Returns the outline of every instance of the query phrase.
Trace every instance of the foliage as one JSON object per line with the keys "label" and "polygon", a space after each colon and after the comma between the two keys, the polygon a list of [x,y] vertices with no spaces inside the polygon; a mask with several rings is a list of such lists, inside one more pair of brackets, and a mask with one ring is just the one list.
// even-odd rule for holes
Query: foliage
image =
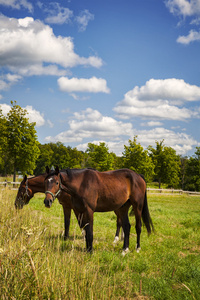
{"label": "foliage", "polygon": [[184,189],[194,191],[200,191],[200,147],[196,147],[196,151],[194,156],[189,158],[187,161],[185,175],[185,180]]}
{"label": "foliage", "polygon": [[51,148],[50,144],[45,144],[43,145],[39,144],[40,154],[36,162],[36,167],[34,171],[34,174],[37,175],[44,173],[45,173],[45,167],[47,166],[51,167],[52,165],[52,157],[54,153],[52,149]]}
{"label": "foliage", "polygon": [[95,214],[94,235],[94,251],[91,256],[85,252],[85,242],[74,216],[72,216],[69,241],[62,240],[63,220],[62,206],[56,200],[51,209],[46,209],[43,203],[44,195],[38,195],[31,200],[29,205],[25,206],[22,210],[16,212],[14,206],[16,191],[0,190],[0,200],[1,204],[0,217],[1,226],[0,237],[0,299],[104,299],[153,299],[158,300],[162,299],[177,300],[182,299],[195,300],[199,299],[200,265],[200,217],[199,213],[200,207],[200,196],[193,197],[184,195],[176,196],[168,196],[148,195],[149,208],[154,224],[156,232],[148,237],[144,227],[141,236],[141,250],[139,254],[135,252],[135,238],[134,217],[130,216],[131,227],[130,248],[130,253],[122,258],[122,241],[114,248],[112,244],[116,227],[116,217],[113,212]]}
{"label": "foliage", "polygon": [[2,115],[2,111],[0,108],[0,169],[3,169],[5,165],[5,161],[7,152],[7,141],[6,136],[7,122],[6,117]]}
{"label": "foliage", "polygon": [[155,149],[151,146],[148,147],[150,153],[150,157],[152,157],[153,162],[155,166],[155,175],[159,183],[159,189],[162,181],[162,183],[167,183],[169,187],[173,187],[175,188],[179,186],[180,180],[179,173],[180,175],[180,158],[176,153],[176,152],[173,148],[164,146],[163,142],[165,141],[163,140],[160,142],[156,141],[156,147]]}
{"label": "foliage", "polygon": [[143,149],[143,147],[139,144],[141,143],[137,143],[137,136],[135,136],[133,140],[133,141],[129,139],[129,146],[124,145],[123,160],[123,167],[131,169],[136,172],[140,174],[144,175],[146,181],[148,182],[152,180],[154,173],[154,165],[152,161],[152,158],[148,156],[148,151]]}
{"label": "foliage", "polygon": [[99,145],[94,144],[92,143],[88,143],[88,146],[86,152],[88,155],[87,162],[87,166],[90,167],[91,167],[100,171],[112,170],[114,165],[114,154],[109,153],[109,151],[108,147],[104,142],[100,142]]}
{"label": "foliage", "polygon": [[61,170],[68,167],[73,168],[79,168],[83,167],[84,163],[84,160],[85,156],[83,152],[79,151],[75,148],[71,148],[70,146],[66,147],[60,142],[56,142],[58,143],[52,143],[41,145],[39,145],[40,151],[40,155],[36,163],[37,165],[35,171],[34,170],[35,175],[37,175],[45,172],[45,168],[47,165],[51,168],[56,166],[57,164]]}
{"label": "foliage", "polygon": [[20,171],[23,173],[32,173],[35,166],[35,162],[39,154],[39,151],[37,139],[35,127],[35,123],[29,123],[28,119],[26,116],[27,112],[15,103],[11,102],[12,106],[6,117],[7,122],[6,123],[6,132],[5,136],[6,140],[6,149],[5,147],[6,152],[4,156],[5,158],[5,165],[11,165],[14,176],[13,181],[15,180],[16,171]]}

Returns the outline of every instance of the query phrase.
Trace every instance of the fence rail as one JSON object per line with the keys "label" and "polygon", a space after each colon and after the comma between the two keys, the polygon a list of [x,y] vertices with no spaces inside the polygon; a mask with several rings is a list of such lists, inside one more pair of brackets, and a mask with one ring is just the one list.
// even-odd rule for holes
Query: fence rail
{"label": "fence rail", "polygon": [[179,189],[161,189],[147,188],[147,192],[149,192],[155,194],[161,194],[165,195],[170,194],[183,194],[196,195],[200,195],[200,192],[190,191],[186,191]]}
{"label": "fence rail", "polygon": [[2,185],[4,187],[10,187],[12,185],[13,186],[20,185],[21,182],[17,182],[7,181],[3,181],[5,182],[0,182],[0,187]]}
{"label": "fence rail", "polygon": [[[189,191],[185,191],[180,189],[163,189],[149,188],[148,186],[147,191],[148,192],[152,194],[161,194],[165,195],[170,194],[183,194],[196,195],[200,195],[200,192]],[[0,186],[7,187],[11,187],[11,186],[16,188],[18,184],[19,186],[21,182],[3,181],[5,182],[0,182]]]}

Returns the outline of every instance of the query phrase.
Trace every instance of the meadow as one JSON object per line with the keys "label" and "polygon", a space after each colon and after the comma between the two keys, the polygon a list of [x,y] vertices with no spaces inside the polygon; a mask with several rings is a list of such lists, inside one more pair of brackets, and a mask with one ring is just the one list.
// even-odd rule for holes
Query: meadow
{"label": "meadow", "polygon": [[148,236],[145,227],[142,227],[141,240],[141,252],[136,254],[135,247],[136,243],[135,224],[134,216],[130,215],[131,230],[130,239],[130,252],[123,258],[122,253],[122,240],[114,248],[113,243],[116,227],[116,218],[113,212],[103,213],[95,213],[94,218],[94,250],[92,254],[85,253],[85,242],[73,213],[70,228],[70,237],[67,241],[63,240],[64,223],[62,207],[56,199],[51,209],[44,208],[44,194],[37,194],[23,210],[15,211],[14,202],[17,191],[0,188],[0,300],[21,299],[106,299],[200,299],[200,196],[147,194],[150,213],[155,227],[155,232]]}

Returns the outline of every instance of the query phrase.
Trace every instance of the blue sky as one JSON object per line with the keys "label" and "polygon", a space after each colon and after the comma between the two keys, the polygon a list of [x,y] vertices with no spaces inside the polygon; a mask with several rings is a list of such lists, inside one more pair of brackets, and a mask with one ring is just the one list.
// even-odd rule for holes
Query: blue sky
{"label": "blue sky", "polygon": [[137,135],[138,141],[145,148],[149,145],[155,146],[155,141],[164,140],[164,144],[173,147],[180,155],[194,155],[195,147],[200,146],[199,120],[200,116],[200,0],[100,0],[62,0],[56,1],[0,0],[0,105],[4,115],[9,111],[11,99],[28,111],[29,120],[35,122],[39,143],[44,143],[61,141],[67,146],[76,147],[80,150],[86,150],[88,142],[97,143],[104,141],[110,150],[121,156],[127,141]]}

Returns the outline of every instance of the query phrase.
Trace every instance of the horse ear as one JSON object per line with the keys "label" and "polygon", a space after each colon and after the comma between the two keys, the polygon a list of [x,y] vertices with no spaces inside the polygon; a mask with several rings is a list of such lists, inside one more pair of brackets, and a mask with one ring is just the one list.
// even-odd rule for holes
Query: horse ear
{"label": "horse ear", "polygon": [[55,171],[58,176],[59,171],[59,167],[57,166],[56,165]]}
{"label": "horse ear", "polygon": [[50,170],[48,166],[46,166],[46,173],[49,174],[50,172]]}

